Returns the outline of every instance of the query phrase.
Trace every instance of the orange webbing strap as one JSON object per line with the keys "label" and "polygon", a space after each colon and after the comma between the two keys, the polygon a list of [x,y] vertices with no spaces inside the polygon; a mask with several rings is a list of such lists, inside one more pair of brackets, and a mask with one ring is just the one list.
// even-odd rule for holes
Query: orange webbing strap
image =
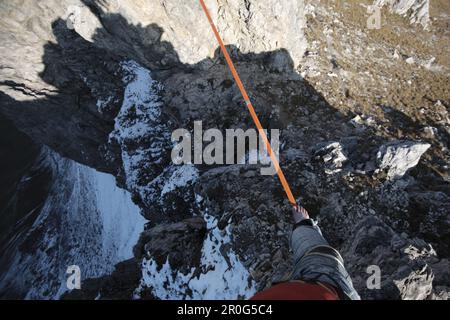
{"label": "orange webbing strap", "polygon": [[228,65],[230,70],[243,97],[252,118],[258,130],[261,137],[266,145],[266,148],[276,171],[286,194],[289,200],[292,205],[297,206],[296,201],[293,195],[289,185],[280,166],[277,158],[273,151],[269,141],[265,132],[253,107],[248,95],[238,74],[223,42],[211,17],[209,11],[206,6],[203,0],[200,0],[200,3],[205,13],[213,31]]}

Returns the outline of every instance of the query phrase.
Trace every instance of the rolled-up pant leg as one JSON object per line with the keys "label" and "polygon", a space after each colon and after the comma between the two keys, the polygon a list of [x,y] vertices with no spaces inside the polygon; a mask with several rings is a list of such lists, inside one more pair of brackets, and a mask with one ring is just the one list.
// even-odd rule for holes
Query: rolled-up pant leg
{"label": "rolled-up pant leg", "polygon": [[351,279],[344,266],[343,260],[339,253],[331,247],[322,235],[320,229],[316,223],[312,221],[312,225],[302,225],[298,227],[292,232],[291,241],[291,247],[293,252],[294,268],[291,280],[299,280],[319,282],[330,285],[336,288],[348,299],[361,299],[353,287]]}

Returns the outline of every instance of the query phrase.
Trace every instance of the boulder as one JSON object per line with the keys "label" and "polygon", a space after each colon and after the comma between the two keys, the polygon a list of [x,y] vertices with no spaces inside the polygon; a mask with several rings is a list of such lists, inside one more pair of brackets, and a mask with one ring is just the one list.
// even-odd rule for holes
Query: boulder
{"label": "boulder", "polygon": [[419,162],[422,155],[429,149],[431,145],[427,143],[408,141],[395,141],[386,144],[380,147],[377,156],[378,168],[382,170],[386,170],[388,179],[392,180],[400,178],[404,176],[408,170],[416,166]]}

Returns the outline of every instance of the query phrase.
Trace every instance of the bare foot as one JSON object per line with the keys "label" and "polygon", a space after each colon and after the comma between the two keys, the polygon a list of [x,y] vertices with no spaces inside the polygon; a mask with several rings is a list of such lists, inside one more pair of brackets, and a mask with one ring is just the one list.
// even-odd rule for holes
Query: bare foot
{"label": "bare foot", "polygon": [[293,207],[292,211],[292,215],[294,222],[294,223],[298,223],[302,221],[303,220],[308,219],[310,218],[308,213],[306,209],[301,206],[297,205],[298,206]]}

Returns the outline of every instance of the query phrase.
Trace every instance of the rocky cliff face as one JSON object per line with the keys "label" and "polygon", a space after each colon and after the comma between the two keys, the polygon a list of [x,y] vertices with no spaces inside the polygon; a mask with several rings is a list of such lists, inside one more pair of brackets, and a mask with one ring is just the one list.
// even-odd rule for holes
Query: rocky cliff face
{"label": "rocky cliff face", "polygon": [[424,0],[420,1],[414,0],[378,0],[374,3],[379,7],[387,6],[394,12],[402,16],[409,18],[411,23],[416,23],[421,25],[425,28],[428,28],[430,24],[430,0]]}
{"label": "rocky cliff face", "polygon": [[[16,166],[8,159],[3,161],[16,171],[7,177],[13,187],[1,193],[2,205],[19,196],[32,204],[18,213],[6,205],[0,218],[7,235],[2,241],[11,253],[2,257],[1,295],[18,291],[17,297],[53,298],[63,294],[65,264],[79,264],[85,269],[83,290],[63,296],[91,298],[245,298],[283,278],[290,272],[289,233],[289,206],[275,176],[261,176],[256,165],[209,166],[175,165],[170,161],[172,129],[193,127],[193,121],[202,120],[204,128],[251,128],[252,124],[197,1],[66,0],[62,1],[10,1],[0,3],[0,44],[2,52],[0,74],[0,111],[6,127],[21,130],[12,139],[29,152],[15,150]],[[418,299],[447,298],[449,289],[450,189],[448,181],[449,101],[448,28],[450,9],[445,1],[437,1],[430,8],[427,1],[377,1],[379,5],[389,4],[392,10],[382,9],[382,30],[367,30],[367,7],[372,1],[349,1],[332,4],[320,1],[211,1],[207,3],[229,49],[265,128],[281,128],[281,163],[295,193],[321,225],[328,240],[340,250],[362,298]],[[129,191],[142,216],[149,221],[138,242],[134,234],[145,222],[138,219],[126,230],[118,228],[120,219],[137,210],[125,196],[123,209],[113,210],[110,201],[100,201],[105,193],[121,200],[114,182],[96,170],[115,175],[119,186]],[[40,194],[19,184],[36,165],[41,173],[38,183],[46,187]],[[381,289],[367,288],[368,266],[381,267]],[[134,259],[118,265],[114,273],[111,265],[131,257],[121,254],[131,246],[134,241]],[[10,272],[22,259],[28,259],[19,277]],[[64,208],[64,220],[58,214],[63,203],[78,203]],[[0,147],[4,155],[12,149],[5,140]],[[53,276],[38,282],[39,275],[50,270]],[[17,232],[13,226],[24,216],[28,217]],[[37,242],[31,251],[26,249],[29,242]],[[98,237],[95,230],[111,230]],[[55,258],[69,249],[63,259]],[[74,231],[65,227],[75,223]]]}

